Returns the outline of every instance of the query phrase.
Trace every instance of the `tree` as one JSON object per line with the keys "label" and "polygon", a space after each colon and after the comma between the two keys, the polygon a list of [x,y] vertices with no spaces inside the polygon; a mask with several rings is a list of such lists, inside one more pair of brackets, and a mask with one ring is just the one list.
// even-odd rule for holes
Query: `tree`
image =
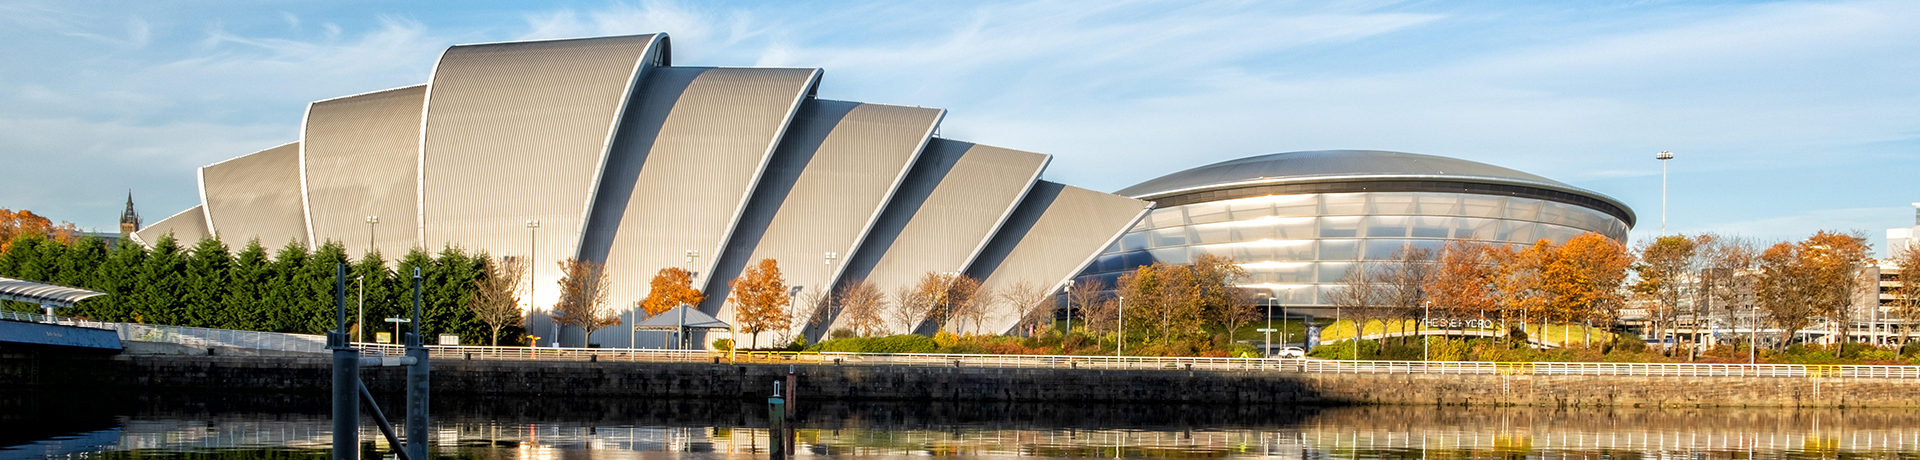
{"label": "tree", "polygon": [[230,281],[229,272],[233,263],[228,247],[216,237],[201,239],[187,255],[182,286],[186,289],[182,294],[184,307],[180,324],[197,327],[222,328],[232,329],[241,324],[231,317],[223,301]]}
{"label": "tree", "polygon": [[1378,281],[1382,278],[1375,274],[1365,262],[1352,264],[1343,275],[1339,283],[1329,294],[1331,303],[1338,309],[1338,313],[1351,319],[1354,330],[1355,347],[1363,337],[1366,325],[1374,319],[1384,316],[1388,310],[1384,299],[1386,292]]}
{"label": "tree", "polygon": [[961,316],[972,326],[974,334],[981,334],[980,329],[985,320],[993,311],[999,307],[1000,297],[991,287],[974,282],[974,287],[966,298],[961,302],[961,306],[958,310]]}
{"label": "tree", "polygon": [[[1161,324],[1159,330],[1164,340],[1168,330],[1163,319],[1170,315],[1168,304],[1168,289],[1169,281],[1165,275],[1170,266],[1163,263],[1157,263],[1139,267],[1132,271],[1122,274],[1116,282],[1115,292],[1118,296],[1126,298],[1129,306],[1124,313],[1127,320],[1126,324],[1138,329],[1155,330],[1146,326],[1152,324]],[[1153,340],[1153,335],[1150,331],[1146,340]],[[1127,332],[1123,330],[1119,332],[1124,336]]]}
{"label": "tree", "polygon": [[1900,341],[1903,345],[1908,342],[1915,326],[1913,321],[1920,320],[1920,242],[1909,242],[1905,248],[1897,248],[1888,259],[1888,264],[1899,269],[1899,275],[1891,293],[1893,299],[1887,304],[1893,314],[1906,320],[1906,326],[1903,330]]}
{"label": "tree", "polygon": [[698,306],[705,298],[704,293],[693,287],[692,273],[682,268],[674,267],[660,270],[650,282],[649,295],[640,301],[640,307],[651,317],[683,304]]}
{"label": "tree", "polygon": [[1434,271],[1432,251],[1413,247],[1410,243],[1406,244],[1393,253],[1385,265],[1380,268],[1376,274],[1381,292],[1381,301],[1384,307],[1385,317],[1390,318],[1404,331],[1404,319],[1422,316],[1428,300],[1427,284]]}
{"label": "tree", "polygon": [[1491,248],[1487,244],[1463,240],[1452,240],[1440,252],[1437,263],[1429,277],[1425,289],[1435,309],[1452,318],[1472,317],[1485,319],[1485,311],[1497,309],[1499,301],[1494,296],[1494,284],[1497,268],[1488,253]]}
{"label": "tree", "polygon": [[1003,303],[1011,307],[1018,317],[1016,329],[1023,325],[1029,328],[1037,328],[1051,318],[1054,308],[1054,303],[1050,301],[1050,293],[1029,280],[1023,280],[1016,283],[1001,293]]}
{"label": "tree", "polygon": [[1778,345],[1785,346],[1792,338],[1792,334],[1805,327],[1817,311],[1818,298],[1814,270],[1807,261],[1802,246],[1792,243],[1782,242],[1771,246],[1760,254],[1757,266],[1759,273],[1756,281],[1755,298],[1757,306],[1766,312],[1773,325],[1781,329]]}
{"label": "tree", "polygon": [[62,244],[72,244],[81,233],[75,225],[68,221],[56,226],[47,218],[24,209],[17,212],[0,207],[0,253],[8,252],[16,239],[23,235],[37,235]]}
{"label": "tree", "polygon": [[1235,286],[1248,275],[1246,270],[1231,258],[1209,254],[1201,254],[1185,267],[1188,274],[1185,278],[1190,285],[1183,291],[1190,295],[1189,305],[1194,314],[1195,330],[1201,324],[1214,321],[1223,326],[1229,337],[1242,326],[1258,318],[1261,313],[1253,304],[1251,292]]}
{"label": "tree", "polygon": [[973,278],[958,274],[934,272],[928,272],[923,274],[913,286],[914,296],[925,299],[925,304],[919,305],[926,309],[919,315],[935,323],[936,331],[946,330],[955,319],[963,317],[964,309],[974,306],[972,302],[979,288],[979,282]]}
{"label": "tree", "polygon": [[[1091,328],[1095,333],[1112,330],[1113,321],[1104,307],[1107,302],[1107,286],[1097,278],[1072,282],[1066,291],[1067,309],[1073,314],[1069,315],[1082,321],[1082,327]],[[1066,332],[1071,332],[1073,325],[1068,323]]]}
{"label": "tree", "polygon": [[929,297],[921,294],[914,286],[904,285],[896,288],[892,294],[892,308],[887,311],[889,319],[901,325],[901,334],[911,334],[924,319],[932,303]]}
{"label": "tree", "polygon": [[520,304],[519,289],[522,285],[528,266],[526,259],[510,256],[495,258],[482,254],[481,258],[487,261],[485,276],[476,281],[468,305],[477,319],[488,326],[489,332],[489,346],[498,346],[501,331],[509,326],[522,324],[525,314]]}
{"label": "tree", "polygon": [[154,244],[136,275],[136,290],[133,296],[135,310],[131,319],[139,323],[169,325],[180,324],[180,312],[185,304],[180,294],[184,285],[185,253],[171,235],[166,235]]}
{"label": "tree", "polygon": [[611,289],[611,279],[607,274],[604,264],[591,261],[569,258],[558,263],[563,276],[559,281],[560,297],[554,308],[554,321],[563,326],[580,327],[584,332],[582,346],[588,343],[593,332],[607,327],[621,324],[620,317],[609,309],[608,297]]}
{"label": "tree", "polygon": [[863,279],[856,279],[844,283],[838,293],[840,311],[838,316],[846,326],[859,336],[872,336],[885,329],[884,313],[888,308],[886,295],[873,282]]}
{"label": "tree", "polygon": [[[1548,312],[1568,324],[1599,319],[1609,322],[1626,301],[1620,292],[1633,261],[1632,256],[1625,247],[1605,236],[1590,232],[1574,237],[1560,247],[1545,271],[1545,282],[1549,296]],[[1564,328],[1561,340],[1563,347],[1569,339]]]}
{"label": "tree", "polygon": [[1818,314],[1826,316],[1836,327],[1835,333],[1840,342],[1850,341],[1851,324],[1860,314],[1861,299],[1870,296],[1877,296],[1877,280],[1864,280],[1865,269],[1875,263],[1869,256],[1871,249],[1863,235],[1820,231],[1801,243],[1803,256],[1810,265],[1814,294],[1818,306]]}
{"label": "tree", "polygon": [[[1680,305],[1684,285],[1693,280],[1702,267],[1704,260],[1700,247],[1704,239],[1682,235],[1660,237],[1642,245],[1636,252],[1640,253],[1640,263],[1633,267],[1639,279],[1633,286],[1633,292],[1653,301],[1647,309],[1655,330],[1654,337],[1664,341],[1675,326],[1678,316],[1682,313]],[[1671,351],[1663,346],[1663,351]]]}
{"label": "tree", "polygon": [[257,330],[269,322],[270,315],[262,308],[265,292],[271,282],[271,260],[257,239],[251,239],[233,258],[221,302],[225,315],[231,322],[228,326],[220,326],[234,329]]}
{"label": "tree", "polygon": [[735,319],[740,328],[752,336],[751,347],[757,348],[757,334],[767,331],[784,331],[791,327],[791,316],[787,310],[791,300],[787,285],[774,259],[763,259],[755,265],[744,270],[740,276],[729,282],[731,293],[728,302],[735,312]]}

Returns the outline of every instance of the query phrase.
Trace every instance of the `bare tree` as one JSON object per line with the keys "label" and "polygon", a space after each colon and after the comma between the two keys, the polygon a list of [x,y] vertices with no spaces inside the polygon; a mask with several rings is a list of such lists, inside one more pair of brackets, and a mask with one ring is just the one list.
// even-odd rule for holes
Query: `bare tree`
{"label": "bare tree", "polygon": [[[1098,322],[1103,321],[1105,317],[1102,306],[1106,303],[1105,294],[1107,287],[1104,283],[1096,279],[1073,282],[1067,292],[1067,307],[1073,312],[1072,316],[1082,322],[1082,327],[1094,328],[1095,332],[1107,330],[1112,328],[1101,329]],[[1067,324],[1067,332],[1072,331],[1072,324]]]}
{"label": "bare tree", "polygon": [[524,321],[524,312],[520,305],[519,291],[527,266],[525,259],[514,257],[493,258],[483,254],[479,257],[485,261],[486,275],[476,281],[468,306],[479,321],[488,325],[491,333],[490,345],[498,346],[500,333],[506,326],[520,324]]}
{"label": "bare tree", "polygon": [[1705,303],[1708,314],[1736,318],[1744,314],[1752,317],[1750,328],[1757,329],[1761,322],[1755,304],[1755,269],[1758,253],[1752,242],[1743,238],[1706,234],[1701,237],[1708,243],[1700,249],[1705,253],[1706,267],[1701,273],[1701,301]]}
{"label": "bare tree", "polygon": [[840,310],[838,316],[858,336],[870,336],[885,329],[884,313],[888,306],[886,295],[873,283],[864,279],[857,279],[845,283],[839,291],[838,300]]}
{"label": "bare tree", "polygon": [[981,328],[987,317],[1000,306],[1001,297],[990,287],[982,285],[973,289],[961,303],[960,313],[962,318],[966,320],[973,329],[972,333],[977,334],[982,333]]}
{"label": "bare tree", "polygon": [[[1637,249],[1641,262],[1633,267],[1639,278],[1633,287],[1634,292],[1652,301],[1648,309],[1653,321],[1655,331],[1653,335],[1664,343],[1683,313],[1693,313],[1682,309],[1683,289],[1704,267],[1706,259],[1701,247],[1706,242],[1702,237],[1676,236],[1661,236]],[[1663,345],[1663,351],[1671,351]]]}
{"label": "bare tree", "polygon": [[622,324],[619,316],[611,310],[608,300],[611,288],[611,279],[607,274],[604,264],[572,258],[558,262],[564,277],[558,281],[562,295],[555,307],[554,321],[563,326],[581,327],[584,332],[582,346],[587,344],[593,332],[606,327]]}
{"label": "bare tree", "polygon": [[1330,303],[1338,307],[1338,313],[1353,320],[1356,348],[1364,333],[1365,325],[1373,319],[1381,317],[1385,311],[1384,292],[1378,281],[1379,277],[1372,272],[1365,262],[1359,262],[1349,267],[1337,286],[1330,293]]}
{"label": "bare tree", "polygon": [[1018,317],[1018,324],[1030,328],[1037,328],[1046,323],[1052,316],[1055,304],[1050,301],[1052,296],[1045,290],[1029,280],[1023,280],[1016,283],[1001,293],[1002,302],[1011,307]]}
{"label": "bare tree", "polygon": [[1380,291],[1383,316],[1390,318],[1402,329],[1406,318],[1419,317],[1428,299],[1426,288],[1434,270],[1433,252],[1406,244],[1394,252],[1387,264],[1375,273]]}
{"label": "bare tree", "polygon": [[1893,313],[1906,321],[1907,326],[1903,329],[1900,340],[1902,345],[1907,343],[1913,331],[1915,320],[1920,320],[1920,241],[1909,240],[1905,248],[1889,248],[1895,251],[1888,258],[1888,263],[1899,270],[1897,281],[1891,293],[1893,298],[1889,304]]}
{"label": "bare tree", "polygon": [[932,303],[928,297],[920,293],[914,286],[907,285],[896,288],[893,294],[892,308],[887,310],[888,318],[901,326],[900,334],[912,334],[917,326],[924,318]]}

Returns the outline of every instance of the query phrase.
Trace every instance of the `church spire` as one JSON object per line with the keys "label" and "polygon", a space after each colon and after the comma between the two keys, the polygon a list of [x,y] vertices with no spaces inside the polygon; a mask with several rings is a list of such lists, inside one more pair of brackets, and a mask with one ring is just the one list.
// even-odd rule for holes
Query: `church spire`
{"label": "church spire", "polygon": [[120,220],[120,231],[123,237],[141,229],[141,219],[134,207],[131,191],[129,191],[126,206]]}

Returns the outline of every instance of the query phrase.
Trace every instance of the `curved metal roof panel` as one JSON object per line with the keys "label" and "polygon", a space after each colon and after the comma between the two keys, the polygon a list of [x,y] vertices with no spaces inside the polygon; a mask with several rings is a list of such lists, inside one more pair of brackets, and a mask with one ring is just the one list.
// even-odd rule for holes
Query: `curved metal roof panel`
{"label": "curved metal roof panel", "polygon": [[307,223],[300,186],[299,143],[294,142],[201,168],[204,208],[212,233],[229,241],[240,242],[257,238],[266,247],[277,247],[292,242],[307,245]]}
{"label": "curved metal roof panel", "polygon": [[101,292],[4,277],[0,277],[0,300],[8,300],[31,303],[39,305],[55,305],[65,307],[71,307],[76,303],[87,298],[108,295]]}
{"label": "curved metal roof panel", "polygon": [[[312,241],[340,241],[349,253],[357,257],[372,248],[378,248],[385,258],[397,258],[417,244],[419,131],[426,86],[416,85],[311,103],[303,128],[301,148],[301,172]],[[368,216],[378,216],[379,222],[369,229]]]}
{"label": "curved metal roof panel", "polygon": [[[1041,180],[1027,195],[1018,209],[969,268],[968,275],[981,280],[982,292],[1006,293],[1018,284],[1025,283],[1048,292],[1056,291],[1062,283],[1089,265],[1097,256],[1151,210],[1154,203]],[[966,326],[989,333],[1008,334],[1022,318],[1024,306],[1002,303],[993,306],[984,324]]]}
{"label": "curved metal roof panel", "polygon": [[212,234],[207,229],[204,207],[196,205],[164,219],[136,232],[131,236],[138,242],[149,247],[158,242],[165,235],[172,234],[177,241],[185,241],[184,245],[190,245]]}

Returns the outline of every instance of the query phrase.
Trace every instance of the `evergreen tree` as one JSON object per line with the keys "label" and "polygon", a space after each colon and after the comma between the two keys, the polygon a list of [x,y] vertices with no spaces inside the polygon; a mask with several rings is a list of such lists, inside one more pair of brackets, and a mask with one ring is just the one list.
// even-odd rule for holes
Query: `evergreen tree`
{"label": "evergreen tree", "polygon": [[357,330],[362,335],[356,336],[359,341],[371,341],[375,332],[385,325],[383,319],[391,316],[397,310],[393,303],[394,280],[395,274],[388,268],[382,255],[376,249],[363,256],[351,269],[353,279],[349,279],[349,323],[357,323],[363,315],[366,321],[364,325],[356,324],[350,325],[350,331]]}
{"label": "evergreen tree", "polygon": [[135,277],[136,283],[135,291],[130,300],[133,307],[132,321],[149,324],[178,325],[182,320],[183,303],[180,294],[183,288],[183,273],[186,263],[186,256],[170,233],[155,243],[140,267]]}
{"label": "evergreen tree", "polygon": [[132,322],[138,287],[138,275],[145,262],[147,250],[138,243],[123,239],[111,247],[102,262],[93,271],[90,282],[84,287],[108,294],[83,302],[73,315],[89,317],[100,321]]}
{"label": "evergreen tree", "polygon": [[322,334],[335,328],[335,302],[334,291],[338,266],[349,261],[343,246],[338,241],[329,241],[313,252],[300,276],[300,281],[297,285],[304,295],[294,313],[295,329],[289,332],[312,334]]}
{"label": "evergreen tree", "polygon": [[[106,248],[105,241],[96,236],[85,236],[69,245],[64,257],[56,261],[58,275],[54,278],[53,283],[61,285],[86,289],[91,289],[96,268],[106,260]],[[103,297],[93,297],[79,302],[73,307],[57,313],[65,316],[91,318],[87,313],[87,305],[105,302]]]}
{"label": "evergreen tree", "polygon": [[179,293],[185,309],[181,316],[182,326],[232,328],[240,322],[227,317],[224,302],[233,260],[226,245],[215,236],[201,239],[187,256],[186,270],[183,274],[183,290]]}
{"label": "evergreen tree", "polygon": [[432,275],[423,277],[423,294],[429,300],[423,308],[423,333],[428,337],[435,337],[439,334],[457,334],[462,343],[484,344],[484,338],[490,335],[490,330],[467,306],[476,281],[485,276],[484,261],[470,256],[460,248],[448,247],[439,253]]}
{"label": "evergreen tree", "polygon": [[302,326],[297,319],[303,298],[307,296],[305,285],[301,279],[307,267],[310,254],[304,246],[294,242],[290,242],[275,253],[273,262],[269,267],[268,281],[259,307],[267,317],[262,330],[277,332],[300,332]]}
{"label": "evergreen tree", "polygon": [[[412,290],[412,278],[415,268],[419,269],[422,277],[422,311],[424,326],[433,323],[428,319],[427,306],[432,303],[428,296],[431,292],[431,283],[428,279],[437,269],[437,263],[428,252],[421,248],[415,247],[397,263],[393,278],[393,288],[391,292],[391,307],[386,317],[401,318],[411,318],[413,305]],[[394,332],[392,325],[382,323],[385,331]],[[406,325],[401,325],[399,332],[404,333],[412,329]],[[401,336],[396,334],[393,339],[397,344]]]}
{"label": "evergreen tree", "polygon": [[257,238],[251,240],[234,258],[227,277],[221,304],[223,323],[211,327],[246,330],[272,330],[272,316],[265,307],[265,295],[273,280],[273,265]]}

